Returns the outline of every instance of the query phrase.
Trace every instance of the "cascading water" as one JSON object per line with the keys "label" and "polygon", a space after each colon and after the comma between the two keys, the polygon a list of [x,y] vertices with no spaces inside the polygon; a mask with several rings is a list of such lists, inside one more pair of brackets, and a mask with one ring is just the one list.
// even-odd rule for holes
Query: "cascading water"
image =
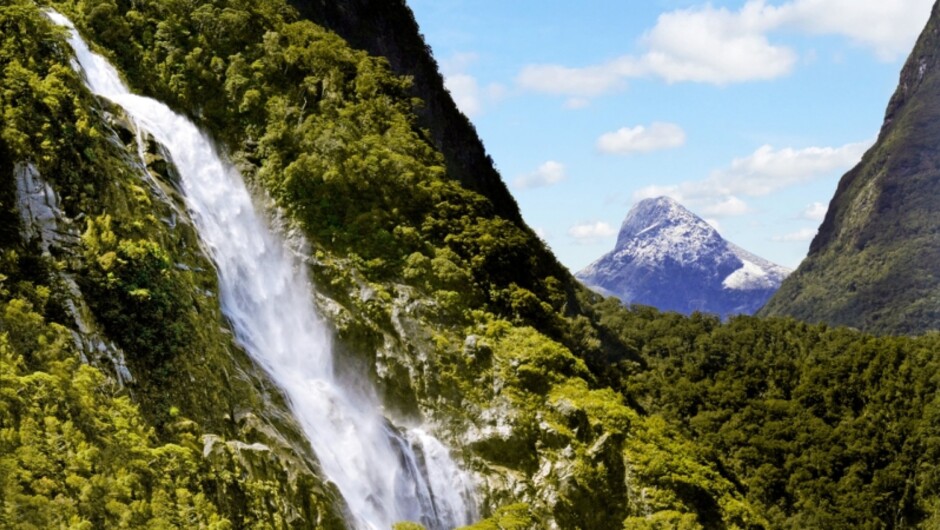
{"label": "cascading water", "polygon": [[71,30],[69,40],[77,60],[72,66],[83,73],[90,91],[121,106],[140,128],[166,148],[181,177],[181,186],[187,205],[203,244],[218,268],[221,305],[241,345],[284,391],[328,478],[336,484],[353,515],[352,525],[363,529],[388,530],[396,521],[419,521],[432,530],[448,529],[469,523],[474,514],[472,487],[468,475],[456,466],[441,443],[417,428],[403,434],[380,415],[377,397],[358,389],[368,385],[344,384],[335,376],[329,332],[314,310],[308,276],[258,214],[239,173],[223,162],[210,142],[193,123],[154,100],[132,94],[106,59],[90,51],[68,19],[50,10],[50,20]]}

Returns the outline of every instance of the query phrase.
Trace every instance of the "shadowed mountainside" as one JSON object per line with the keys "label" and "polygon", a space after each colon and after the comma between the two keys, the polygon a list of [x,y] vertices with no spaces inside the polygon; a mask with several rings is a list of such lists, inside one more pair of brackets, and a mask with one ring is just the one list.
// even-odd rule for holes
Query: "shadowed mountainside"
{"label": "shadowed mountainside", "polygon": [[940,204],[940,25],[940,5],[936,5],[925,29],[901,73],[899,87],[889,103],[884,124],[877,142],[864,156],[860,163],[842,178],[824,221],[811,245],[808,256],[761,312],[764,316],[785,315],[809,321],[851,326],[878,333],[918,334],[940,327]]}
{"label": "shadowed mountainside", "polygon": [[372,55],[385,57],[395,73],[413,77],[412,93],[424,102],[417,112],[421,126],[429,131],[432,143],[445,157],[449,174],[459,179],[464,186],[488,197],[496,209],[496,213],[521,225],[522,219],[515,200],[507,189],[477,134],[473,125],[459,110],[446,90],[443,78],[430,49],[425,42],[411,10],[404,0],[347,0],[340,2],[324,0],[288,0],[302,16],[339,34],[354,47],[368,51]]}

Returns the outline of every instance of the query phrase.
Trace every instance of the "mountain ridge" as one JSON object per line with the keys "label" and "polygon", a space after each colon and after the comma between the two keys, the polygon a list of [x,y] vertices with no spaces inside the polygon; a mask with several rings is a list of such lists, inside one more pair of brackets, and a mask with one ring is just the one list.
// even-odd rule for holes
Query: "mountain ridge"
{"label": "mountain ridge", "polygon": [[790,316],[808,321],[850,326],[877,333],[917,334],[940,328],[940,278],[936,265],[940,261],[940,221],[935,214],[940,208],[940,69],[940,4],[936,4],[925,28],[900,73],[898,87],[889,101],[878,140],[865,154],[859,164],[842,176],[817,235],[812,242],[807,257],[760,313],[766,316]]}
{"label": "mountain ridge", "polygon": [[412,77],[411,93],[424,102],[416,112],[422,128],[426,128],[434,145],[445,157],[449,174],[460,181],[464,186],[488,197],[499,215],[525,227],[517,204],[502,179],[479,137],[473,124],[456,106],[445,87],[444,80],[432,51],[425,41],[411,9],[405,0],[346,0],[339,2],[324,0],[287,0],[302,17],[334,31],[355,47],[366,51],[372,55],[386,58],[394,72]]}
{"label": "mountain ridge", "polygon": [[661,197],[639,201],[629,212],[621,226],[615,248],[575,275],[586,284],[605,293],[613,293],[627,303],[637,303],[685,313],[700,311],[717,313],[723,316],[753,312],[759,309],[789,271],[724,240],[713,227],[672,199]]}
{"label": "mountain ridge", "polygon": [[[187,117],[215,141],[264,204],[273,226],[309,243],[295,248],[315,287],[309,292],[334,337],[336,370],[362,373],[394,425],[419,425],[443,442],[461,468],[475,476],[480,519],[492,516],[503,528],[613,528],[642,513],[731,521],[758,518],[702,454],[676,451],[662,426],[638,413],[612,385],[618,380],[609,363],[639,360],[638,353],[593,311],[597,298],[581,287],[528,228],[453,171],[420,121],[410,78],[392,73],[388,60],[353,49],[333,31],[303,18],[283,1],[51,1],[116,68],[135,94],[151,97]],[[64,36],[31,0],[0,3],[1,152],[8,153],[0,206],[15,225],[0,256],[0,372],[16,392],[0,394],[1,405],[19,411],[2,421],[18,438],[0,448],[0,466],[17,471],[0,476],[5,517],[16,517],[42,529],[83,522],[102,529],[125,523],[180,527],[189,502],[198,503],[198,522],[219,521],[219,528],[350,528],[349,506],[322,468],[281,390],[240,346],[220,309],[218,277],[181,202],[175,161],[150,137],[140,150],[136,126],[117,106],[88,92],[75,72]],[[88,473],[79,468],[42,479],[51,487],[38,493],[17,477],[40,476],[46,459],[60,459],[88,447],[100,454],[107,479],[139,476],[161,488],[102,489],[78,499],[77,487]],[[88,397],[117,395],[142,436],[102,435],[101,408],[90,409]],[[66,410],[28,406],[31,380],[83,382]],[[63,214],[48,220],[14,192],[17,167],[32,167],[31,177]],[[657,479],[654,464],[630,457],[642,452],[672,464],[720,508],[697,504],[697,498]],[[57,433],[35,433],[34,425],[67,424],[78,417],[86,435],[51,444]],[[139,460],[121,455],[149,448],[169,457],[142,473]],[[68,510],[46,509],[60,492],[73,503]],[[42,325],[57,331],[49,348],[37,350],[31,343],[44,344]],[[69,238],[44,242],[46,221]],[[78,375],[95,373],[93,384]]]}

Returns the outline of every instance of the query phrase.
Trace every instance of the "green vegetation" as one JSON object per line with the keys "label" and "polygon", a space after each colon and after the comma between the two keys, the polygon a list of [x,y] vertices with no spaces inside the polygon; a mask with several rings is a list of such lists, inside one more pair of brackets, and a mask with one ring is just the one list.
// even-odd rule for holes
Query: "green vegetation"
{"label": "green vegetation", "polygon": [[[200,252],[194,231],[147,179],[141,178],[133,135],[115,109],[97,104],[68,65],[63,32],[53,27],[32,1],[18,0],[0,6],[0,99],[4,119],[0,126],[0,213],[3,219],[0,277],[9,291],[0,296],[0,304],[16,298],[27,300],[43,319],[68,337],[68,348],[56,354],[72,365],[57,372],[33,360],[23,341],[28,340],[14,320],[3,323],[13,356],[22,356],[27,368],[12,363],[11,372],[24,379],[47,371],[67,382],[78,372],[97,381],[79,390],[118,398],[117,412],[133,407],[133,430],[115,446],[105,429],[94,437],[93,426],[107,427],[105,420],[83,426],[82,436],[69,441],[95,450],[97,482],[120,479],[130,490],[114,485],[115,501],[141,506],[129,523],[115,517],[132,517],[117,508],[109,520],[93,514],[108,508],[107,494],[76,487],[43,490],[34,502],[100,502],[102,506],[61,512],[78,524],[92,516],[92,527],[143,527],[150,521],[159,528],[161,512],[176,507],[173,495],[189,495],[196,506],[192,522],[229,521],[235,528],[281,528],[298,519],[319,520],[326,528],[342,528],[335,512],[335,493],[317,477],[307,443],[284,412],[282,400],[234,343],[225,328],[215,295],[217,289],[212,265]],[[54,241],[23,240],[13,163],[32,164],[61,200],[62,210],[47,228],[62,235]],[[44,406],[19,416],[2,414],[0,420],[18,429],[20,419],[42,425]],[[132,377],[118,388],[113,356],[119,347]],[[10,440],[0,451],[0,458],[18,458],[20,440],[39,443],[37,436]],[[156,152],[148,154],[153,174],[171,184]],[[34,493],[29,473],[16,471],[19,461],[9,460],[28,496]],[[12,515],[24,501],[12,491],[4,500]],[[55,527],[67,519],[35,519],[38,528]],[[47,414],[64,424],[71,420],[72,411]],[[153,459],[152,475],[141,476],[134,466],[147,465]],[[164,502],[156,481],[164,479],[170,500]],[[104,404],[86,414],[98,415],[112,406]],[[67,400],[61,392],[41,399]],[[79,368],[79,356],[93,365]],[[191,525],[167,522],[172,528]],[[72,278],[82,292],[70,288]]]}
{"label": "green vegetation", "polygon": [[511,505],[501,508],[490,518],[473,525],[472,525],[461,530],[528,530],[538,528],[538,522],[530,513],[528,507],[523,504]]}
{"label": "green vegetation", "polygon": [[338,34],[353,47],[387,59],[393,71],[411,78],[412,82],[409,94],[423,101],[417,113],[418,125],[427,131],[426,135],[431,143],[443,154],[449,178],[460,181],[462,186],[485,196],[500,217],[521,224],[522,220],[515,200],[509,192],[480,140],[472,123],[457,107],[446,88],[437,63],[430,52],[411,10],[405,0],[369,0],[333,2],[321,2],[306,0],[288,0],[300,13],[302,17]]}
{"label": "green vegetation", "polygon": [[[194,12],[189,2],[135,2],[131,5],[103,0],[56,3],[122,67],[131,84],[192,116],[231,149],[232,157],[256,186],[263,187],[306,232],[315,248],[313,270],[324,292],[338,301],[337,330],[345,349],[389,369],[377,382],[403,414],[425,414],[451,432],[453,444],[481,432],[461,455],[471,468],[495,481],[484,493],[493,499],[484,514],[502,505],[513,506],[493,514],[497,524],[620,527],[636,505],[651,514],[667,511],[699,519],[697,494],[716,496],[706,517],[734,526],[742,514],[735,491],[700,456],[660,452],[657,460],[636,466],[638,477],[663,464],[674,470],[667,482],[642,490],[626,483],[632,448],[667,447],[675,435],[659,424],[648,424],[596,379],[606,358],[627,355],[621,343],[578,313],[575,284],[527,229],[495,215],[491,202],[447,177],[442,160],[415,124],[415,104],[405,92],[409,81],[392,75],[383,61],[352,50],[332,34],[308,22],[295,21],[281,2],[204,2]],[[10,17],[29,16],[50,43],[50,68],[69,85],[55,97],[79,99],[72,112],[84,111],[90,132],[55,151],[39,171],[50,176],[71,217],[86,217],[78,248],[64,249],[61,263],[50,263],[50,276],[62,269],[77,277],[82,293],[102,331],[127,352],[131,373],[147,375],[132,383],[134,398],[162,441],[172,442],[180,416],[194,418],[193,433],[221,432],[250,442],[278,443],[271,427],[293,440],[293,425],[267,410],[281,398],[262,394],[263,384],[223,333],[210,270],[189,226],[167,224],[173,208],[141,183],[126,152],[109,128],[128,143],[133,137],[113,108],[99,109],[66,67],[60,36],[24,1]],[[275,521],[300,512],[304,520],[332,521],[324,510],[334,497],[313,478],[304,483],[277,480],[271,504],[256,507]],[[248,479],[266,484],[300,462],[284,460],[257,467],[240,454]],[[413,302],[428,309],[408,322],[410,333],[395,327],[400,304]],[[94,188],[57,181],[54,163],[69,166],[79,182],[97,182]],[[15,160],[36,160],[36,147],[11,141]],[[219,508],[231,521],[250,520],[233,501]],[[173,177],[156,162],[149,170],[169,186]],[[58,138],[58,130],[38,122],[36,136]],[[464,346],[471,333],[480,337],[469,358]],[[688,484],[693,495],[669,492],[675,483]],[[400,353],[383,351],[388,340],[399,341]],[[492,437],[490,421],[509,425]],[[498,403],[506,418],[494,417],[492,403]],[[302,460],[307,451],[293,447]]]}
{"label": "green vegetation", "polygon": [[[112,229],[110,216],[106,215],[89,220],[81,243],[85,252],[87,276],[84,281],[90,300],[94,301],[95,312],[104,324],[108,334],[130,351],[137,352],[141,365],[158,366],[170,355],[184,350],[195,334],[195,322],[185,323],[181,317],[186,314],[178,308],[193,304],[194,300],[185,300],[182,295],[186,290],[180,278],[181,273],[173,270],[168,254],[158,243],[147,240],[118,240]],[[159,327],[148,324],[154,320],[162,323]]]}
{"label": "green vegetation", "polygon": [[349,48],[339,37],[308,21],[293,21],[291,11],[281,1],[247,2],[223,1],[203,2],[193,13],[187,1],[140,1],[125,7],[106,0],[61,3],[71,9],[78,26],[94,36],[126,74],[131,85],[190,115],[230,147],[246,174],[269,193],[300,223],[316,246],[357,261],[370,280],[385,281],[403,276],[407,259],[450,260],[457,270],[469,271],[473,283],[463,292],[471,300],[484,300],[499,313],[517,314],[528,321],[541,318],[540,327],[563,341],[568,334],[566,322],[548,317],[540,303],[525,302],[528,293],[553,306],[549,314],[574,301],[572,279],[528,230],[495,214],[491,201],[448,178],[442,158],[415,123],[419,103],[408,96],[409,79],[392,75],[386,62]]}
{"label": "green vegetation", "polygon": [[178,528],[184,526],[223,530],[233,526],[223,518],[206,494],[204,479],[209,476],[200,457],[200,448],[192,435],[181,440],[179,444],[159,444],[132,404],[96,369],[79,363],[68,329],[46,322],[27,299],[15,297],[0,303],[0,390],[0,500],[0,526],[7,528]]}
{"label": "green vegetation", "polygon": [[663,417],[720,461],[723,474],[740,485],[749,503],[767,518],[770,528],[932,528],[938,519],[937,415],[940,411],[937,395],[940,335],[933,334],[918,338],[877,338],[859,332],[785,320],[738,317],[723,325],[714,317],[697,315],[687,318],[635,307],[631,312],[612,310],[604,318],[640,349],[647,367],[622,365],[625,391],[645,410]]}
{"label": "green vegetation", "polygon": [[131,399],[99,370],[80,362],[70,330],[46,320],[42,313],[48,311],[49,288],[24,282],[12,286],[0,281],[0,527],[14,529],[70,528],[79,529],[116,528],[152,529],[197,528],[216,530],[239,528],[266,529],[285,528],[285,521],[278,516],[283,477],[261,478],[260,474],[252,473],[238,446],[217,438],[210,447],[206,439],[199,440],[197,425],[178,416],[170,427],[174,434],[172,442],[161,442]]}

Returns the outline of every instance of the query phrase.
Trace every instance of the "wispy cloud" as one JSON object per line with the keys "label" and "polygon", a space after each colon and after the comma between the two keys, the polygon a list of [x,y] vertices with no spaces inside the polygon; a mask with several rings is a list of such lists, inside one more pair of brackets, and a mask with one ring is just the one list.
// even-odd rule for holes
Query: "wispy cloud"
{"label": "wispy cloud", "polygon": [[523,68],[516,80],[519,87],[537,92],[581,98],[594,97],[626,87],[626,78],[639,76],[642,72],[629,56],[624,58],[604,64],[579,68],[574,68],[557,65],[529,65]]}
{"label": "wispy cloud", "polygon": [[749,156],[732,160],[730,168],[713,173],[707,183],[725,194],[743,194],[753,196],[762,196],[798,184],[814,180],[838,170],[848,169],[859,161],[872,141],[847,144],[840,147],[812,147],[801,149],[788,148],[776,149],[769,145],[762,146]]}
{"label": "wispy cloud", "polygon": [[563,181],[567,178],[566,167],[562,163],[555,161],[548,161],[543,164],[535,171],[526,175],[519,177],[514,181],[514,185],[517,189],[524,190],[551,186]]}
{"label": "wispy cloud", "polygon": [[747,204],[741,197],[754,197],[765,196],[783,189],[802,184],[846,170],[858,162],[872,142],[850,143],[840,147],[812,147],[801,149],[788,148],[778,149],[768,145],[762,146],[749,156],[734,159],[728,168],[713,171],[707,178],[699,181],[688,181],[668,186],[648,186],[637,191],[634,195],[635,200],[665,195],[691,206],[698,206],[708,215],[719,217],[741,215],[749,211]]}
{"label": "wispy cloud", "polygon": [[587,222],[577,224],[569,228],[568,235],[579,244],[594,244],[600,242],[617,234],[617,230],[605,222]]}
{"label": "wispy cloud", "polygon": [[576,97],[572,97],[567,100],[565,104],[565,108],[571,110],[577,110],[587,108],[591,103],[590,99],[586,98]]}
{"label": "wispy cloud", "polygon": [[839,36],[867,49],[884,61],[895,59],[908,51],[927,20],[933,0],[793,0],[774,6],[763,0],[749,0],[739,9],[716,8],[709,4],[663,13],[640,40],[641,52],[634,54],[627,54],[601,64],[573,67],[554,64],[538,64],[525,66],[515,80],[521,89],[583,100],[623,89],[632,77],[657,77],[669,83],[694,82],[718,85],[775,79],[790,74],[798,63],[798,53],[786,45],[771,43],[772,32],[784,30],[813,34]]}
{"label": "wispy cloud", "polygon": [[746,202],[735,196],[728,196],[722,200],[705,206],[702,211],[705,215],[712,216],[719,218],[729,217],[743,215],[752,211]]}
{"label": "wispy cloud", "polygon": [[467,74],[456,74],[445,77],[445,86],[450,93],[458,108],[466,115],[470,117],[476,116],[481,112],[483,107],[482,96],[478,82],[474,77]]}
{"label": "wispy cloud", "polygon": [[683,146],[687,137],[684,130],[676,124],[655,122],[648,127],[642,125],[622,128],[617,131],[604,134],[597,140],[597,147],[599,151],[609,154],[620,154],[643,153]]}
{"label": "wispy cloud", "polygon": [[801,242],[810,241],[817,235],[817,228],[804,228],[795,232],[780,236],[773,237],[773,241],[784,242]]}
{"label": "wispy cloud", "polygon": [[483,87],[475,77],[467,72],[478,59],[478,55],[471,53],[459,53],[441,63],[441,69],[444,76],[445,87],[450,93],[455,103],[462,112],[469,117],[474,117],[479,115],[484,111],[487,104],[496,102],[503,98],[507,90],[504,86],[497,83],[493,83]]}
{"label": "wispy cloud", "polygon": [[867,48],[881,60],[894,60],[908,53],[916,38],[923,29],[935,0],[796,0],[784,4],[776,9],[781,26],[793,27],[810,33],[838,35],[845,37],[857,44]]}
{"label": "wispy cloud", "polygon": [[806,207],[801,214],[800,218],[808,220],[820,222],[824,220],[829,208],[826,204],[819,202],[814,202]]}

